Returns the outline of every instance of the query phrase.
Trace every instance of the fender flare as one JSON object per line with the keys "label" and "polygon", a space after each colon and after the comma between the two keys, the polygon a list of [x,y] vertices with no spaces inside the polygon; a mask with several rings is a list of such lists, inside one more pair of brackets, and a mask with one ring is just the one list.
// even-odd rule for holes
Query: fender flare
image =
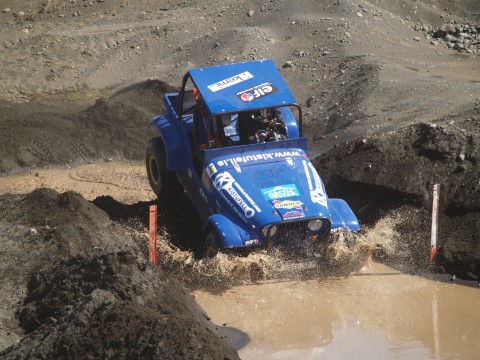
{"label": "fender flare", "polygon": [[232,222],[228,218],[221,214],[214,214],[209,217],[206,223],[205,227],[211,226],[218,234],[222,242],[221,246],[224,248],[235,248],[244,247],[244,240],[250,240],[250,234],[246,231]]}
{"label": "fender flare", "polygon": [[329,199],[329,208],[331,212],[331,226],[332,230],[336,228],[343,228],[343,231],[348,232],[352,232],[360,230],[360,224],[357,218],[345,200],[341,199]]}
{"label": "fender flare", "polygon": [[188,165],[191,160],[190,151],[191,147],[187,137],[184,133],[173,125],[166,116],[161,115],[153,118],[146,128],[150,128],[153,124],[157,128],[164,143],[166,156],[167,170],[173,172],[179,172],[188,170]]}

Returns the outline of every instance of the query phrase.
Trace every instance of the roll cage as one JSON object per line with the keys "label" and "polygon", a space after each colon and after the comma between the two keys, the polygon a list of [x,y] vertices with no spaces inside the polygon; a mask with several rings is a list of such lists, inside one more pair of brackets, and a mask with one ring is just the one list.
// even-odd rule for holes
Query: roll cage
{"label": "roll cage", "polygon": [[[182,121],[185,115],[192,114],[192,118],[193,124],[191,138],[195,149],[199,149],[203,144],[207,145],[200,150],[215,148],[217,144],[214,138],[215,129],[216,125],[214,120],[222,116],[233,116],[242,113],[253,113],[265,108],[265,106],[250,107],[248,110],[238,111],[239,110],[226,111],[218,113],[212,113],[205,102],[201,93],[199,92],[194,80],[189,71],[183,77],[181,89],[174,105],[175,110],[178,115],[179,120]],[[293,107],[297,109],[299,117],[291,116],[295,119],[298,130],[298,137],[302,137],[302,110],[298,103],[282,103],[275,106],[277,108],[288,108]],[[199,138],[203,133],[206,141],[202,144]],[[187,84],[190,80],[193,85],[192,89],[187,89]],[[210,137],[205,135],[210,133]]]}

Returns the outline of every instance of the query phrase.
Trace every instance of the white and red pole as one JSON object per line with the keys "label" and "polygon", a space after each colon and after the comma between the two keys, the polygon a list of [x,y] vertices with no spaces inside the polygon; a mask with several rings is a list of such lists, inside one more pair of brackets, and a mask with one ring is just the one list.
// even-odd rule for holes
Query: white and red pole
{"label": "white and red pole", "polygon": [[434,258],[437,251],[438,224],[438,208],[440,188],[440,184],[435,184],[433,187],[433,196],[432,215],[431,238],[430,262],[432,262]]}

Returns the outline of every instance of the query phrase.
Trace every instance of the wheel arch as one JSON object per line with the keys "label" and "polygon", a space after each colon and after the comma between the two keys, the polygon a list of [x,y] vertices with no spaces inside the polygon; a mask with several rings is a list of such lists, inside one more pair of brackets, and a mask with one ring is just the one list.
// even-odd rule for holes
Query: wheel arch
{"label": "wheel arch", "polygon": [[191,160],[191,146],[187,136],[179,123],[179,127],[172,125],[171,121],[163,114],[152,119],[148,126],[148,127],[155,126],[162,140],[166,157],[166,163],[168,171],[175,172],[185,171],[188,169],[188,165]]}
{"label": "wheel arch", "polygon": [[222,214],[214,214],[208,218],[204,228],[207,232],[213,230],[215,230],[219,236],[221,243],[221,247],[226,248],[237,248],[244,247],[244,240],[250,239],[249,233],[240,227],[235,224]]}
{"label": "wheel arch", "polygon": [[329,206],[331,213],[331,228],[334,229],[341,228],[347,232],[360,230],[360,224],[357,218],[350,207],[345,200],[341,199],[337,199],[329,199]]}

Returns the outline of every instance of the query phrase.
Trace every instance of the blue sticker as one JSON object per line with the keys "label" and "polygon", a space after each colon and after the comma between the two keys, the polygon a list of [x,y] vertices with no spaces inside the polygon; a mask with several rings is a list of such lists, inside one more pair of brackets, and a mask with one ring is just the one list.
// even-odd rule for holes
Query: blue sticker
{"label": "blue sticker", "polygon": [[268,201],[273,200],[285,198],[289,197],[300,196],[300,194],[295,184],[287,184],[285,185],[277,186],[269,188],[261,189],[261,191],[264,196]]}
{"label": "blue sticker", "polygon": [[283,220],[292,219],[304,218],[305,216],[303,212],[301,211],[291,210],[293,211],[286,212],[285,214],[281,214]]}

